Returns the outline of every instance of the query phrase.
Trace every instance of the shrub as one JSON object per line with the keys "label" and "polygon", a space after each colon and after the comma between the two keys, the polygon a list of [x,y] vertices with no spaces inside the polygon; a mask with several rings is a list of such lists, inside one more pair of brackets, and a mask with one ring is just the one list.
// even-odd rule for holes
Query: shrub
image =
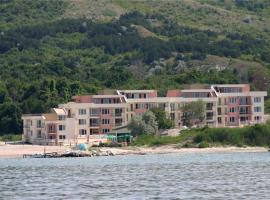
{"label": "shrub", "polygon": [[198,147],[201,148],[206,148],[210,146],[209,143],[208,143],[204,141],[200,143],[199,143]]}

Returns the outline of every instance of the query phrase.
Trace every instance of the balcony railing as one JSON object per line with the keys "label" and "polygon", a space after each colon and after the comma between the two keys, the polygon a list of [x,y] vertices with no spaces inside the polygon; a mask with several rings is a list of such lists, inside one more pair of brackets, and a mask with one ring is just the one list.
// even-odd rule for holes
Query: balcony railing
{"label": "balcony railing", "polygon": [[90,123],[91,124],[88,126],[92,127],[96,127],[101,125],[98,123]]}
{"label": "balcony railing", "polygon": [[117,117],[121,117],[122,115],[122,113],[114,113],[114,116]]}
{"label": "balcony railing", "polygon": [[90,113],[90,116],[99,116],[101,114],[99,113]]}
{"label": "balcony railing", "polygon": [[122,126],[124,124],[122,123],[115,123],[115,126]]}
{"label": "balcony railing", "polygon": [[206,109],[207,111],[212,110],[213,110],[213,106],[209,107],[206,107]]}
{"label": "balcony railing", "polygon": [[56,134],[57,130],[56,132],[56,128],[55,130],[48,130],[48,134]]}
{"label": "balcony railing", "polygon": [[239,112],[240,115],[248,115],[252,113],[249,112]]}
{"label": "balcony railing", "polygon": [[246,106],[252,105],[251,102],[247,101],[248,102],[240,102],[239,105],[241,106],[245,105],[243,106],[247,105]]}

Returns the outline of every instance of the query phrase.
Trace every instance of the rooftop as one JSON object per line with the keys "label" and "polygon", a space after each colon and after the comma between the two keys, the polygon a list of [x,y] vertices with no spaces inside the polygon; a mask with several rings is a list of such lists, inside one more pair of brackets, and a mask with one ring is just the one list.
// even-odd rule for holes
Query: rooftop
{"label": "rooftop", "polygon": [[145,93],[156,92],[156,90],[118,90],[119,92],[130,93]]}

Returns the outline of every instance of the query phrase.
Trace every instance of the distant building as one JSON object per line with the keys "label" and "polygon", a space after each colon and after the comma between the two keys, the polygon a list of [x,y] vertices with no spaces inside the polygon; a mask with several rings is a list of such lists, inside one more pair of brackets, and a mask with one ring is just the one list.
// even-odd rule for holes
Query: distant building
{"label": "distant building", "polygon": [[264,122],[264,98],[268,94],[264,91],[250,91],[249,84],[237,84],[233,85],[213,85],[206,89],[168,90],[166,97],[157,97],[157,90],[118,90],[113,94],[77,96],[73,97],[73,101],[63,104],[58,105],[58,108],[53,108],[50,113],[44,114],[26,114],[22,116],[24,129],[23,136],[24,140],[34,144],[52,145],[59,144],[92,143],[107,140],[107,134],[128,124],[134,115],[142,114],[148,110],[156,107],[164,109],[168,117],[175,122],[175,127],[180,129],[183,125],[183,115],[181,108],[184,104],[195,101],[202,100],[205,104],[205,120],[201,123],[210,127],[237,127]]}

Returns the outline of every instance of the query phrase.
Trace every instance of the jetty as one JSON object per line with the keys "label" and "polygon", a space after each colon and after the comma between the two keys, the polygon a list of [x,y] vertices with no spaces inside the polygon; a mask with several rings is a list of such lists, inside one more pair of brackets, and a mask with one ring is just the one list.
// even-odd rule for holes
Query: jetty
{"label": "jetty", "polygon": [[66,151],[62,153],[56,152],[47,153],[45,152],[41,154],[25,154],[24,153],[23,158],[57,158],[74,157],[86,157],[103,156],[114,156],[114,154],[110,151],[109,150],[105,151],[101,151],[100,149],[95,149],[97,150],[83,151]]}

